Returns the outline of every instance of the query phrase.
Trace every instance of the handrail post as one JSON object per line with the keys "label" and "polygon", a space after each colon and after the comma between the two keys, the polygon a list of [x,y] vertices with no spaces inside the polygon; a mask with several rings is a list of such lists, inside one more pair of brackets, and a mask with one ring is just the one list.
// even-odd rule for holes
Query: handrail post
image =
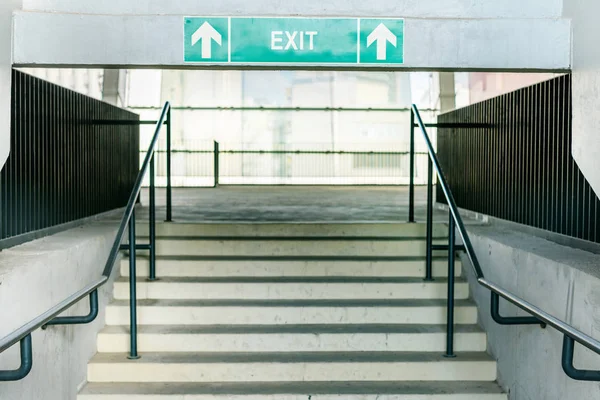
{"label": "handrail post", "polygon": [[167,109],[167,123],[166,142],[167,149],[166,160],[166,173],[167,177],[166,192],[166,222],[172,222],[172,192],[171,169],[171,133],[172,129],[171,108]]}
{"label": "handrail post", "polygon": [[219,144],[215,139],[214,144],[213,152],[214,162],[214,181],[213,188],[216,188],[219,184],[219,155],[220,153],[219,148]]}
{"label": "handrail post", "polygon": [[411,108],[410,125],[410,144],[409,167],[409,211],[408,222],[413,223],[415,222],[415,197],[414,178],[415,146],[415,113]]}
{"label": "handrail post", "polygon": [[428,166],[427,203],[426,239],[426,268],[425,281],[433,281],[432,270],[432,262],[433,228],[433,168],[431,159],[428,156]]}
{"label": "handrail post", "polygon": [[449,230],[448,234],[449,238],[448,253],[448,285],[447,292],[448,296],[447,303],[447,340],[446,353],[444,356],[448,358],[452,358],[456,357],[453,350],[454,328],[454,299],[455,251],[455,223],[451,212],[449,215]]}
{"label": "handrail post", "polygon": [[137,275],[136,272],[136,248],[135,244],[136,240],[135,217],[135,209],[133,209],[129,223],[129,273],[130,295],[130,352],[128,356],[129,359],[136,359],[140,358],[137,351],[137,331],[136,288]]}
{"label": "handrail post", "polygon": [[156,281],[156,220],[155,197],[155,157],[153,155],[150,161],[149,171],[150,177],[149,204],[149,243],[150,247],[149,252],[149,281]]}

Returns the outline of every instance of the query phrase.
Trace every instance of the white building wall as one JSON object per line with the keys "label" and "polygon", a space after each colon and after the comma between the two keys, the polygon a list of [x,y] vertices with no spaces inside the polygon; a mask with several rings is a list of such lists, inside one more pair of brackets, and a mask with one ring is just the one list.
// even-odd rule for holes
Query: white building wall
{"label": "white building wall", "polygon": [[0,2],[0,168],[4,165],[10,150],[10,127],[11,105],[11,76],[12,54],[12,16],[13,10],[19,9],[22,4],[22,0],[4,0]]}
{"label": "white building wall", "polygon": [[[129,94],[126,106],[141,114],[142,119],[156,119],[163,102],[169,100],[172,105],[173,126],[172,137],[174,149],[189,151],[213,151],[213,140],[219,141],[221,150],[296,150],[377,151],[409,151],[409,108],[413,98],[423,108],[429,109],[438,105],[439,89],[430,87],[437,84],[436,73],[292,71],[129,70]],[[294,183],[340,183],[344,177],[343,183],[406,183],[408,179],[408,156],[356,156],[350,155],[330,156],[287,154],[221,154],[221,183],[276,183],[277,177],[304,178]],[[185,153],[180,152],[173,155],[173,169],[175,185],[213,185],[213,154]],[[198,109],[204,107],[242,107],[260,107],[324,108],[313,111]],[[147,148],[154,127],[142,126],[141,149]],[[421,156],[417,170],[417,182],[424,183],[426,159]],[[165,168],[162,156],[158,157],[159,184],[163,183]],[[435,113],[425,112],[424,118],[431,121]],[[400,111],[377,111],[378,108],[404,109]],[[422,141],[418,140],[417,151],[423,151]],[[331,111],[326,108],[342,108],[347,110]],[[165,149],[164,140],[158,147]],[[361,108],[355,112],[347,108]],[[262,181],[253,181],[258,175]]]}
{"label": "white building wall", "polygon": [[598,40],[600,36],[600,25],[597,20],[600,13],[600,3],[596,0],[564,0],[564,15],[573,20],[573,66],[572,70],[573,112],[572,126],[573,130],[573,155],[583,173],[586,177],[596,194],[600,196],[600,132],[600,53],[598,49]]}

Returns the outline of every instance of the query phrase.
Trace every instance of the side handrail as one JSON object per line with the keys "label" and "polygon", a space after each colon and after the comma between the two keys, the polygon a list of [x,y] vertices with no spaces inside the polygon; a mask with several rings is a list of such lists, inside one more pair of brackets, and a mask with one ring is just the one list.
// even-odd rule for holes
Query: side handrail
{"label": "side handrail", "polygon": [[[155,220],[154,199],[154,155],[162,125],[167,120],[167,130],[170,126],[170,103],[166,102],[163,107],[147,152],[138,174],[120,223],[101,277],[60,302],[0,340],[0,354],[20,341],[21,345],[21,368],[11,371],[0,371],[0,381],[11,381],[23,379],[30,372],[32,365],[31,342],[31,333],[37,329],[52,324],[53,320],[57,323],[65,324],[86,323],[91,322],[92,318],[80,317],[65,317],[57,318],[60,314],[74,305],[84,298],[90,296],[91,302],[96,298],[98,289],[108,281],[113,271],[119,252],[122,248],[121,243],[125,233],[125,229],[129,226],[130,235],[129,237],[130,265],[133,257],[133,267],[135,267],[135,250],[141,246],[135,246],[135,205],[140,194],[143,180],[149,169],[151,182],[150,195],[150,245],[146,246],[154,254],[154,224]],[[132,344],[134,344],[134,337],[136,328],[135,313],[135,295],[131,305],[132,321]],[[129,358],[137,358],[137,350],[133,345]],[[135,273],[132,280],[130,276],[130,289],[132,286],[135,294]],[[68,320],[71,318],[81,320],[79,321]],[[168,214],[167,220],[171,219]],[[61,319],[67,320],[57,322]],[[151,270],[151,279],[153,274]]]}
{"label": "side handrail", "polygon": [[[511,325],[536,323],[553,327],[564,335],[562,361],[563,371],[574,380],[600,381],[600,371],[577,370],[573,364],[574,342],[577,342],[596,353],[600,355],[600,342],[563,321],[557,318],[498,285],[486,279],[468,234],[456,203],[426,129],[417,106],[412,104],[412,113],[416,120],[421,132],[429,154],[429,172],[427,223],[428,223],[428,243],[427,278],[431,279],[431,239],[430,235],[432,220],[431,209],[431,171],[433,166],[438,177],[438,182],[446,198],[450,214],[449,251],[455,250],[454,243],[454,225],[463,243],[464,250],[474,270],[478,284],[490,290],[492,298],[492,312],[499,319],[493,318],[497,322]],[[498,295],[533,316],[535,320],[530,317],[518,317],[508,318],[503,322],[504,317],[498,316]],[[448,325],[448,341],[450,349],[447,349],[447,356],[454,356],[451,350],[452,334],[452,327]],[[454,300],[449,296],[448,300],[449,316],[452,312],[450,308]],[[449,276],[449,294],[453,291],[450,287],[454,280]],[[450,254],[448,259],[453,259],[454,255]]]}

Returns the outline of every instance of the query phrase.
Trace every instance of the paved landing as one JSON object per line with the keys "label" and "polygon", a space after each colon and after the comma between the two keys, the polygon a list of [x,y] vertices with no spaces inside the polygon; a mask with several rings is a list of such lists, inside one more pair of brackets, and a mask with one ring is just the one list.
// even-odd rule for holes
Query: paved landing
{"label": "paved landing", "polygon": [[[192,221],[260,221],[347,222],[351,221],[362,222],[405,222],[408,218],[408,187],[367,187],[279,186],[225,186],[214,189],[210,188],[173,188],[173,217],[175,221],[183,222]],[[425,221],[426,191],[424,187],[417,187],[415,199],[416,205],[416,217],[418,221]],[[157,189],[158,219],[165,219],[165,188]],[[447,213],[435,209],[434,216],[436,221],[447,222]],[[142,202],[146,207],[148,203],[148,193],[145,188],[142,194]],[[145,219],[149,216],[145,206],[139,217]]]}

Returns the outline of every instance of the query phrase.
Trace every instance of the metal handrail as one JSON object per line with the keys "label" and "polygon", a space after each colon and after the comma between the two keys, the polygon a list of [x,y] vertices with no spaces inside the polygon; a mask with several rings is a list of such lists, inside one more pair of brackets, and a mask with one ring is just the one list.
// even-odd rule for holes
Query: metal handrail
{"label": "metal handrail", "polygon": [[[48,324],[60,314],[74,305],[84,298],[93,294],[103,285],[108,282],[114,268],[125,232],[126,227],[135,224],[134,209],[141,190],[142,182],[149,168],[151,172],[151,180],[153,184],[154,160],[154,155],[162,125],[167,121],[170,128],[170,103],[166,102],[162,109],[160,117],[156,124],[155,131],[144,160],[138,174],[120,223],[101,277],[52,307],[42,314],[33,319],[0,340],[0,354],[17,343],[28,339],[33,331]],[[0,371],[0,381],[15,380],[24,378],[23,374],[13,374],[17,371]],[[151,209],[151,231],[153,222],[154,210]],[[151,190],[151,203],[154,202],[153,190]],[[135,250],[135,242],[130,244]],[[26,375],[29,371],[21,371]],[[29,361],[32,356],[29,354]],[[153,209],[154,204],[150,204]],[[150,247],[154,247],[151,242]],[[31,352],[31,346],[28,351]]]}
{"label": "metal handrail", "polygon": [[[464,249],[476,275],[478,284],[490,290],[492,294],[498,295],[536,318],[538,322],[552,327],[565,335],[563,346],[563,368],[569,377],[574,379],[600,381],[600,371],[586,371],[578,370],[572,365],[573,355],[573,340],[600,355],[600,342],[563,321],[555,317],[498,285],[486,279],[479,262],[450,188],[419,112],[417,106],[413,104],[412,111],[426,144],[430,159],[429,168],[429,175],[431,179],[431,166],[435,169],[438,176],[438,182],[446,198],[450,214],[451,229],[454,224],[464,244]],[[516,317],[510,325],[519,324],[518,318],[522,319],[523,324],[531,323],[531,317]],[[428,225],[432,224],[432,217],[428,209]],[[454,237],[454,229],[450,230],[449,237]],[[428,208],[431,207],[431,198],[428,198]],[[449,308],[452,300],[449,298]],[[449,245],[450,252],[453,246]],[[453,254],[448,256],[453,259]],[[428,242],[428,247],[432,245]],[[428,249],[428,254],[432,250]]]}
{"label": "metal handrail", "polygon": [[158,141],[159,134],[164,121],[165,120],[170,109],[170,103],[166,102],[156,125],[155,131],[147,153],[139,172],[125,210],[114,242],[103,272],[103,276],[108,277],[111,275],[120,248],[120,244],[123,238],[124,233],[132,214],[134,210],[135,204],[139,196],[141,190],[142,182],[148,169],[150,162],[154,155],[155,148]]}

